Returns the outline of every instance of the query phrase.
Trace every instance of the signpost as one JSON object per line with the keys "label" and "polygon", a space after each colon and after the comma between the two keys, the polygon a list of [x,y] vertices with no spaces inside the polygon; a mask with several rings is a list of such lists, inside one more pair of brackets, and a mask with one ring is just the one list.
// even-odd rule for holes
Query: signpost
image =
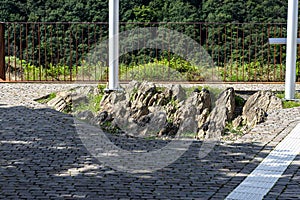
{"label": "signpost", "polygon": [[286,57],[286,65],[285,86],[285,99],[288,100],[293,100],[295,97],[295,92],[296,72],[296,68],[297,48],[297,44],[300,44],[300,39],[297,39],[298,21],[298,0],[288,0],[288,9],[287,30],[287,38],[270,38],[269,40],[270,44],[286,44],[287,46]]}
{"label": "signpost", "polygon": [[109,81],[107,91],[113,91],[120,90],[119,83],[119,0],[109,0]]}

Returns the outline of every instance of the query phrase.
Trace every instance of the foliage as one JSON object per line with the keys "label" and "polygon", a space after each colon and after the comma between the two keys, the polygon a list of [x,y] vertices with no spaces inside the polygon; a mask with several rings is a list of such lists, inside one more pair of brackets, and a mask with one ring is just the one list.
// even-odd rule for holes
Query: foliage
{"label": "foliage", "polygon": [[98,84],[97,89],[98,87],[99,93],[103,95],[105,91],[106,87],[106,85],[102,84]]}
{"label": "foliage", "polygon": [[[189,0],[133,0],[131,1],[120,1],[120,21],[127,22],[144,22],[136,24],[121,24],[120,31],[131,30],[137,27],[159,26],[178,31],[192,38],[204,46],[216,63],[217,61],[224,80],[228,80],[228,73],[233,76],[229,81],[269,80],[272,74],[276,77],[273,81],[282,80],[282,65],[279,73],[277,65],[285,55],[280,56],[279,51],[284,52],[285,47],[279,46],[268,48],[268,37],[285,37],[286,29],[279,28],[286,25],[274,25],[270,23],[286,23],[287,7],[287,1],[275,0],[239,0],[235,1],[227,0],[220,1],[212,0],[203,1]],[[28,76],[37,79],[36,74],[42,72],[43,76],[51,78],[58,76],[60,80],[69,79],[73,76],[74,71],[78,72],[78,66],[82,67],[84,74],[103,80],[107,78],[107,70],[96,71],[96,67],[90,70],[80,61],[91,55],[87,54],[100,42],[105,41],[108,37],[108,27],[106,23],[100,24],[81,24],[49,23],[45,25],[37,23],[10,24],[6,28],[6,35],[11,42],[5,49],[11,55],[16,52],[15,56],[22,60],[26,59],[28,71]],[[38,0],[2,0],[0,7],[0,22],[108,22],[108,2],[101,0],[78,0],[58,1],[50,0],[46,1]],[[189,63],[183,63],[173,53],[166,58],[164,50],[156,50],[143,48],[121,56],[121,62],[127,66],[131,74],[135,74],[140,65],[149,65],[152,70],[156,59],[160,60],[158,64],[165,65],[167,59],[170,68],[183,73],[184,80],[204,81],[203,77],[207,77],[206,71],[211,74],[216,73],[204,66],[198,66],[196,71]],[[199,24],[182,24],[182,22],[206,22]],[[258,62],[263,71],[255,71]],[[20,46],[27,47],[27,51],[20,51]],[[184,44],[177,44],[178,48],[183,49]],[[67,71],[67,76],[61,77],[62,72]],[[34,66],[37,66],[43,70],[35,71]],[[166,22],[160,25],[151,22]],[[145,75],[149,75],[149,71],[144,69]],[[103,57],[106,63],[107,52]],[[27,42],[19,38],[28,38]],[[155,79],[161,79],[161,77],[154,76]],[[137,78],[144,78],[142,75]],[[138,75],[129,75],[133,77]],[[275,54],[270,57],[266,56]],[[227,72],[222,69],[226,68]]]}
{"label": "foliage", "polygon": [[177,71],[173,69],[162,64],[156,63],[150,63],[148,64],[135,66],[133,67],[129,67],[125,70],[122,70],[126,72],[121,74],[121,80],[133,80],[144,81],[142,80],[149,81],[177,81],[183,81],[185,80],[183,76]]}
{"label": "foliage", "polygon": [[281,99],[283,100],[283,108],[288,108],[299,107],[300,105],[300,100],[299,102],[300,97],[300,93],[298,92],[295,93],[295,98],[298,100],[293,101],[295,100],[284,100],[285,95],[284,92],[280,92],[276,93],[276,96]]}
{"label": "foliage", "polygon": [[95,114],[100,111],[101,107],[100,108],[100,103],[102,99],[104,94],[104,90],[106,86],[102,84],[100,84],[97,86],[99,90],[100,90],[98,95],[94,95],[92,94],[88,95],[88,103],[82,103],[79,105],[75,107],[73,107],[73,112],[76,111],[82,111],[87,110],[91,111]]}
{"label": "foliage", "polygon": [[300,106],[300,102],[298,101],[283,101],[283,108],[290,108],[299,107]]}
{"label": "foliage", "polygon": [[61,1],[49,0],[45,1],[41,0],[2,0],[0,10],[0,21],[20,21],[24,22],[29,21],[43,22],[68,21],[106,21],[108,18],[108,5],[106,1],[94,0],[76,0]]}
{"label": "foliage", "polygon": [[237,62],[232,62],[234,63],[229,63],[223,67],[219,67],[219,72],[221,76],[224,81],[233,81],[231,82],[238,81],[280,81],[283,79],[285,71],[285,66],[284,66],[280,64],[269,64],[269,65],[258,62],[245,63]]}
{"label": "foliage", "polygon": [[233,134],[239,136],[243,135],[242,127],[233,127],[232,122],[230,122],[226,124],[225,129],[225,135]]}
{"label": "foliage", "polygon": [[186,87],[184,88],[186,92],[187,96],[189,96],[197,89],[201,91],[203,89],[207,89],[210,93],[211,97],[211,101],[212,101],[214,105],[214,103],[217,99],[220,94],[221,94],[222,90],[222,89],[216,87],[208,86],[195,86],[191,87]]}
{"label": "foliage", "polygon": [[[177,56],[174,56],[169,60],[165,58],[158,60],[154,59],[154,61],[145,64],[131,65],[120,64],[120,80],[131,80],[166,81],[209,81],[216,77],[216,80],[231,81],[231,82],[240,81],[280,81],[284,78],[285,72],[285,67],[281,64],[272,64],[266,65],[257,61],[257,62],[246,63],[234,62],[226,64],[224,67],[205,67],[192,65],[191,63]],[[41,66],[37,66],[15,57],[7,56],[5,59],[11,73],[14,74],[16,70],[24,79],[29,80],[74,80],[78,79],[83,80],[97,80],[106,81],[108,77],[108,67],[100,63],[93,64],[86,64],[83,59],[81,66],[71,66],[58,64],[54,65],[50,63],[47,67]],[[299,62],[297,62],[297,69],[296,73],[299,80],[300,77],[299,70]]]}
{"label": "foliage", "polygon": [[154,61],[144,64],[133,65],[131,66],[125,65],[121,65],[120,70],[120,76],[121,80],[137,80],[160,81],[201,81],[208,80],[213,76],[215,69],[213,68],[209,68],[201,66],[197,66],[193,65],[189,62],[177,56],[175,56],[170,58],[170,60],[163,58],[159,60],[154,59]]}
{"label": "foliage", "polygon": [[241,97],[237,95],[235,95],[235,105],[238,106],[244,106],[245,102],[245,101],[246,100]]}
{"label": "foliage", "polygon": [[6,56],[5,58],[5,62],[8,66],[8,70],[13,74],[17,72],[18,76],[19,76],[18,79],[25,79],[30,81],[41,80],[71,80],[71,77],[75,81],[78,68],[74,67],[70,68],[70,66],[62,65],[57,65],[55,66],[50,63],[47,67],[41,66],[37,66],[32,64],[13,56]]}
{"label": "foliage", "polygon": [[192,64],[182,58],[174,56],[170,59],[164,58],[162,60],[158,61],[156,59],[156,63],[157,62],[164,65],[176,70],[179,72],[188,72],[195,71],[196,69],[196,67],[191,65]]}
{"label": "foliage", "polygon": [[38,102],[42,104],[44,104],[48,102],[56,97],[56,93],[50,93],[50,94],[42,98],[35,100]]}
{"label": "foliage", "polygon": [[287,1],[275,0],[270,1],[260,0],[238,0],[234,1],[228,0],[219,1],[213,0],[208,0],[203,3],[202,8],[206,21],[213,22],[236,22],[240,23],[247,22],[286,22],[287,6]]}

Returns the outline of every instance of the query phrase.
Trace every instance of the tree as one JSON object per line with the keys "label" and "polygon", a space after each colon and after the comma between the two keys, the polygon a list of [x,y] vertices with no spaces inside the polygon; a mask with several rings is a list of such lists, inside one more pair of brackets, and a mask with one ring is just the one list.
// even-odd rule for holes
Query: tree
{"label": "tree", "polygon": [[251,22],[262,22],[266,23],[271,22],[286,22],[287,6],[287,1],[275,0],[274,1],[268,0],[269,1],[261,0],[208,0],[203,3],[203,7],[202,9],[205,17],[204,20],[208,22],[231,22],[229,23],[236,22],[240,23]]}

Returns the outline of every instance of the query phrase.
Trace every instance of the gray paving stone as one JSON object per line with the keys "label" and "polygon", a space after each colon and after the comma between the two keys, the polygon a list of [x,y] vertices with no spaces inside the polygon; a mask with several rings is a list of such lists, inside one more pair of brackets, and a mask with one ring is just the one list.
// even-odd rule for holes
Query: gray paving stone
{"label": "gray paving stone", "polygon": [[[95,159],[86,149],[77,135],[71,117],[52,110],[32,100],[54,91],[75,87],[72,85],[20,84],[0,84],[0,199],[27,199],[38,198],[59,199],[95,198],[100,197],[104,199],[207,199],[224,199],[259,163],[290,131],[291,125],[300,119],[299,109],[290,109],[269,115],[269,121],[256,127],[253,131],[234,142],[222,142],[205,159],[198,159],[198,152],[202,142],[195,141],[184,155],[174,163],[163,169],[150,174],[135,175],[119,172],[111,169]],[[299,185],[299,165],[291,163],[291,167],[287,169],[285,176],[291,176],[288,182],[279,178],[277,189],[286,186],[285,191],[278,194],[271,191],[266,197],[288,197],[293,198],[298,195],[296,190]],[[127,138],[108,136],[123,148],[131,149],[139,147],[143,149],[150,150],[157,146],[165,146],[165,141],[132,141]],[[95,169],[82,171],[73,175],[69,173],[76,169],[94,165],[99,166]],[[9,190],[2,190],[6,186]],[[276,123],[279,119],[281,123]]]}

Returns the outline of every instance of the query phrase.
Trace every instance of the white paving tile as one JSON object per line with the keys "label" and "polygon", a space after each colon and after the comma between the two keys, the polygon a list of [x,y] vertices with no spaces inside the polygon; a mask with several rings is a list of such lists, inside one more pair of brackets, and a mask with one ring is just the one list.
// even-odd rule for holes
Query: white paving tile
{"label": "white paving tile", "polygon": [[244,186],[249,187],[249,186],[253,187],[253,185],[254,185],[259,188],[268,188],[273,187],[274,183],[273,185],[273,182],[264,182],[263,179],[255,179],[257,180],[251,179],[253,180],[249,179],[246,181],[241,183],[240,186]]}
{"label": "white paving tile", "polygon": [[262,195],[258,194],[254,194],[242,192],[235,192],[235,193],[225,199],[232,200],[244,200],[246,199],[251,200],[258,199],[262,199]]}
{"label": "white paving tile", "polygon": [[271,183],[274,184],[274,183],[277,179],[277,177],[268,177],[268,179],[263,178],[265,177],[253,176],[249,176],[240,184],[244,184],[247,183],[253,185],[254,185],[259,182],[265,182],[271,184]]}
{"label": "white paving tile", "polygon": [[274,150],[270,152],[270,153],[250,175],[238,186],[225,198],[227,199],[262,199],[270,190],[276,183],[281,176],[290,164],[300,152],[300,123],[285,137],[285,139],[276,146]]}
{"label": "white paving tile", "polygon": [[244,193],[257,194],[264,194],[267,190],[268,192],[268,188],[265,188],[255,187],[252,185],[251,187],[242,185],[239,185],[238,188],[240,193]]}
{"label": "white paving tile", "polygon": [[286,168],[287,167],[283,164],[272,165],[269,163],[270,164],[266,163],[262,163],[255,169],[259,170],[263,170],[267,171],[265,170],[272,171],[279,171],[281,172],[285,170]]}

